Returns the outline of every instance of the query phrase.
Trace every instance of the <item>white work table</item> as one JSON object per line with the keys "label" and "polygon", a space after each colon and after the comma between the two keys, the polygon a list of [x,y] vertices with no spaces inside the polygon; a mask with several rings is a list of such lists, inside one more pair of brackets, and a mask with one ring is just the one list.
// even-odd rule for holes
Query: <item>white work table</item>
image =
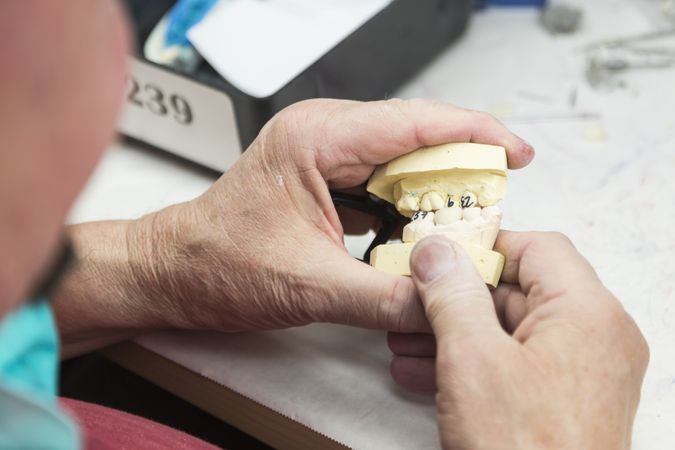
{"label": "white work table", "polygon": [[[651,358],[634,433],[634,449],[644,450],[670,449],[675,435],[675,275],[675,175],[675,68],[644,70],[621,75],[626,86],[614,89],[593,89],[585,79],[584,45],[599,39],[654,30],[654,17],[642,8],[650,1],[600,0],[585,3],[586,15],[582,29],[576,35],[551,37],[539,25],[534,9],[493,9],[476,15],[466,35],[395,95],[402,97],[429,97],[495,113],[537,149],[537,157],[527,169],[510,174],[508,197],[502,204],[505,219],[503,228],[519,230],[558,230],[567,233],[636,320],[650,344]],[[141,338],[139,344],[217,383],[223,384],[351,446],[362,448],[428,448],[436,445],[433,403],[428,399],[402,394],[388,379],[388,355],[382,333],[317,324],[308,328],[271,333],[224,335],[213,333],[163,333]],[[119,143],[111,147],[73,211],[71,221],[137,217],[167,205],[199,196],[215,179],[212,173],[137,144]]]}

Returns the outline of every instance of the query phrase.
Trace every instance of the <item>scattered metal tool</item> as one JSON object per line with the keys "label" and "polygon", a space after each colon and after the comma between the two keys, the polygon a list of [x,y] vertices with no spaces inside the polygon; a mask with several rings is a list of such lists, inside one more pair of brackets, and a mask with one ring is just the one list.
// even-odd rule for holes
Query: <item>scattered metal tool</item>
{"label": "scattered metal tool", "polygon": [[579,28],[583,15],[583,10],[578,7],[564,3],[556,2],[549,3],[544,8],[540,17],[540,21],[545,29],[552,34],[569,34],[574,32]]}
{"label": "scattered metal tool", "polygon": [[590,44],[585,49],[587,55],[586,78],[592,87],[615,87],[625,85],[622,81],[616,79],[615,74],[638,69],[661,69],[675,66],[675,47],[649,47],[644,44],[652,41],[675,36],[675,27],[652,32],[616,38]]}

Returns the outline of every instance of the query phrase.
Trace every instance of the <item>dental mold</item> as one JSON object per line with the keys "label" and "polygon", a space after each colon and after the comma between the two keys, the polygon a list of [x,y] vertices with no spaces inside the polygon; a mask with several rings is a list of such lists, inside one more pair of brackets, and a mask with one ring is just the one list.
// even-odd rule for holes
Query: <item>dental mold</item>
{"label": "dental mold", "polygon": [[459,243],[468,253],[487,284],[496,286],[503,269],[504,256],[492,250],[500,228],[502,215],[497,203],[503,199],[506,193],[507,169],[506,153],[504,147],[470,143],[454,143],[422,148],[405,155],[377,168],[367,184],[369,192],[395,205],[399,213],[412,219],[403,229],[402,244],[387,244],[376,247],[371,254],[371,265],[381,270],[402,275],[410,275],[408,257],[416,242],[430,235],[441,234]]}

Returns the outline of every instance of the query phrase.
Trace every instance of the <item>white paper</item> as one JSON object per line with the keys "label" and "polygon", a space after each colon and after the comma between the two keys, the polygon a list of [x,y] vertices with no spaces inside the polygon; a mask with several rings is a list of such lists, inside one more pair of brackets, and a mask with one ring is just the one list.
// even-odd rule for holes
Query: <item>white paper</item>
{"label": "white paper", "polygon": [[190,40],[200,53],[222,76],[236,87],[249,95],[260,98],[272,95],[316,61],[389,4],[393,0],[221,0],[204,20],[191,29],[188,34]]}
{"label": "white paper", "polygon": [[355,449],[431,449],[440,448],[435,418],[436,411],[432,396],[419,396],[406,393],[396,386],[389,375],[390,352],[386,346],[384,333],[333,325],[313,325],[307,327],[271,332],[233,334],[169,332],[145,336],[138,341],[141,345],[286,416]]}

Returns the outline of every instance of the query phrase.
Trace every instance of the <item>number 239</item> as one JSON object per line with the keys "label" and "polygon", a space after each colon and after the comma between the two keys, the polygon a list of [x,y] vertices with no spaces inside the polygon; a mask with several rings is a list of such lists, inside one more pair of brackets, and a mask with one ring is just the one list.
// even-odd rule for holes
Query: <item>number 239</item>
{"label": "number 239", "polygon": [[184,125],[190,125],[193,121],[193,114],[190,105],[186,99],[176,94],[171,94],[167,97],[161,88],[151,83],[146,83],[142,86],[135,78],[129,76],[128,80],[129,90],[127,96],[127,100],[131,103],[139,107],[147,109],[153,113],[163,117],[170,114],[177,122]]}

